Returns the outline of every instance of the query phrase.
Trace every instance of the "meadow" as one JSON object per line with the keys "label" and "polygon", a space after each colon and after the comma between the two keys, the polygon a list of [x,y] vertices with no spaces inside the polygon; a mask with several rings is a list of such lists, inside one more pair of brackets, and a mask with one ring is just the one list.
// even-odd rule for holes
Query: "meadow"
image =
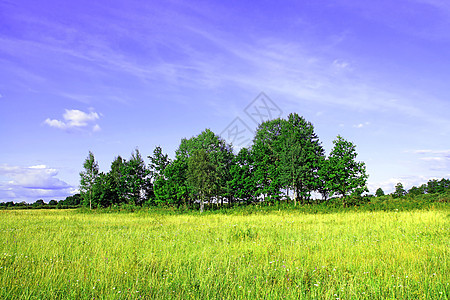
{"label": "meadow", "polygon": [[227,213],[194,213],[172,214],[149,210],[133,212],[88,212],[77,210],[0,210],[0,299],[234,299],[450,299],[450,208],[447,204],[438,208],[404,211],[355,211],[321,214],[314,214],[291,210],[276,210],[237,214]]}

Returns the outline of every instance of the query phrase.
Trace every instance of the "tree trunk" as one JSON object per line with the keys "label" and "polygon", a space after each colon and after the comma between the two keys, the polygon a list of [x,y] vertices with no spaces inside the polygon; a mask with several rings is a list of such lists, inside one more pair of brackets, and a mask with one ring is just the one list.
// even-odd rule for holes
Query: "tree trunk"
{"label": "tree trunk", "polygon": [[297,206],[297,202],[298,190],[295,186],[295,183],[293,179],[292,185],[293,183],[294,195],[294,206]]}
{"label": "tree trunk", "polygon": [[204,209],[204,202],[203,197],[201,194],[200,201],[200,213],[202,213]]}

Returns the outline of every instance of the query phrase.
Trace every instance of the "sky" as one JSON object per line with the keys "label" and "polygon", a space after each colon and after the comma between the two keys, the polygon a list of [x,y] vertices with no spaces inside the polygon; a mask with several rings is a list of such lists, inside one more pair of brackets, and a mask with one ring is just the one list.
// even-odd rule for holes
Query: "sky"
{"label": "sky", "polygon": [[[189,138],[208,128],[235,144],[248,140],[262,119],[297,113],[312,123],[327,153],[331,150],[333,141],[338,134],[355,144],[359,160],[366,162],[369,189],[372,194],[379,187],[390,193],[400,181],[407,188],[425,183],[430,179],[450,178],[450,2],[442,0],[396,0],[364,1],[342,0],[292,1],[122,1],[108,0],[46,1],[0,0],[0,202],[12,201],[61,200],[79,189],[79,174],[89,151],[93,152],[102,172],[107,172],[116,155],[128,158],[136,147],[146,159],[158,145],[172,157],[182,138]],[[233,129],[246,134],[247,138],[233,140]]]}

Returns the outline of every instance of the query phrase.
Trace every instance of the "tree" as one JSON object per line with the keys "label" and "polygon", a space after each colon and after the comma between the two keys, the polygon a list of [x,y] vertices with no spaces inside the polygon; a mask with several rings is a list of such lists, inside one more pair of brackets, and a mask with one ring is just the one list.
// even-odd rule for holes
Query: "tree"
{"label": "tree", "polygon": [[309,199],[312,191],[316,190],[319,186],[318,173],[321,163],[321,159],[324,155],[324,151],[315,132],[312,124],[297,114],[294,113],[289,115],[287,121],[282,120],[281,125],[281,134],[278,138],[280,139],[280,154],[279,152],[280,161],[279,166],[281,182],[285,188],[291,188],[294,192],[294,201],[296,206],[298,199],[302,202]]}
{"label": "tree", "polygon": [[440,180],[435,179],[429,180],[426,186],[427,193],[431,194],[435,193],[439,193],[439,194],[443,193],[450,188],[450,180],[444,178]]}
{"label": "tree", "polygon": [[450,189],[450,180],[448,179],[442,178],[439,183],[439,184],[441,188],[440,192],[443,193],[441,192],[449,191]]}
{"label": "tree", "polygon": [[230,206],[233,198],[249,203],[257,199],[256,189],[257,191],[254,175],[254,165],[253,158],[250,151],[246,148],[242,148],[234,158],[232,164],[230,168],[230,173],[231,177],[228,183],[230,190],[232,191],[230,199]]}
{"label": "tree", "polygon": [[320,159],[318,173],[318,183],[317,190],[322,196],[322,200],[325,201],[334,193],[333,188],[332,174],[333,170],[333,166],[332,166],[330,161],[327,157],[323,156]]}
{"label": "tree", "polygon": [[406,195],[406,192],[402,184],[400,182],[396,184],[395,189],[395,190],[392,195],[394,199],[395,198],[399,198],[402,197]]}
{"label": "tree", "polygon": [[78,193],[71,196],[66,197],[66,199],[62,201],[61,205],[67,205],[71,206],[80,205],[82,200],[82,196]]}
{"label": "tree", "polygon": [[108,174],[112,191],[114,194],[114,198],[111,204],[116,204],[123,203],[127,202],[126,178],[125,177],[125,164],[126,160],[124,160],[119,154],[114,160],[111,164],[110,170]]}
{"label": "tree", "polygon": [[378,188],[376,191],[376,194],[375,192],[376,197],[380,197],[385,195],[384,190],[383,192],[382,188]]}
{"label": "tree", "polygon": [[200,212],[203,212],[204,208],[204,201],[209,200],[214,194],[218,186],[218,172],[216,167],[211,161],[210,155],[205,149],[200,149],[195,151],[188,161],[188,181],[190,185],[194,188],[195,193],[199,196],[200,200]]}
{"label": "tree", "polygon": [[50,200],[48,204],[54,206],[56,206],[58,203],[58,201],[56,200]]}
{"label": "tree", "polygon": [[232,148],[230,144],[228,144],[221,138],[209,129],[206,129],[198,135],[188,139],[182,139],[180,145],[176,151],[176,156],[175,160],[179,160],[178,166],[185,168],[180,170],[179,179],[185,178],[185,182],[179,182],[176,184],[183,186],[184,184],[186,191],[191,191],[193,187],[189,186],[189,182],[187,180],[187,176],[182,174],[187,172],[188,164],[188,159],[197,151],[203,149],[208,153],[210,161],[215,166],[218,175],[216,185],[217,186],[214,197],[223,203],[223,198],[230,196],[228,186],[227,184],[230,179],[230,168],[233,157]]}
{"label": "tree", "polygon": [[32,206],[35,207],[40,207],[45,206],[45,203],[43,199],[38,199],[40,200],[36,200],[35,204],[34,202]]}
{"label": "tree", "polygon": [[337,139],[333,141],[334,146],[329,156],[329,160],[331,165],[331,174],[330,174],[333,192],[337,193],[344,197],[349,194],[361,194],[368,191],[366,184],[367,178],[366,170],[364,162],[358,162],[355,160],[357,155],[356,146],[352,143],[337,135]]}
{"label": "tree", "polygon": [[162,147],[156,146],[153,152],[153,156],[147,156],[150,160],[149,168],[149,173],[151,177],[152,181],[154,194],[155,196],[154,200],[154,204],[166,203],[169,198],[170,200],[170,194],[168,190],[167,179],[165,174],[167,168],[171,162],[167,154],[163,154]]}
{"label": "tree", "polygon": [[423,194],[424,194],[424,190],[423,186],[419,187],[419,188],[415,186],[412,187],[408,190],[407,195],[413,197]]}
{"label": "tree", "polygon": [[152,196],[153,191],[150,176],[143,159],[137,147],[134,152],[133,151],[129,161],[124,162],[122,178],[123,178],[124,182],[125,197],[128,203],[131,203],[136,205],[140,205],[147,199]]}
{"label": "tree", "polygon": [[161,180],[155,183],[158,196],[157,200],[161,202],[158,203],[163,203],[171,205],[175,205],[179,206],[183,204],[189,206],[190,202],[189,193],[190,189],[189,185],[187,181],[187,174],[188,164],[186,159],[177,158],[169,164],[165,169],[164,174],[164,180]]}
{"label": "tree", "polygon": [[167,154],[164,154],[162,149],[160,146],[156,146],[153,152],[153,156],[147,156],[150,160],[149,168],[152,178],[155,179],[160,177],[164,177],[164,171],[166,168],[170,163],[170,159],[169,159]]}
{"label": "tree", "polygon": [[280,137],[282,133],[282,125],[283,121],[281,118],[264,122],[258,126],[251,149],[251,154],[254,159],[254,166],[255,168],[254,175],[258,196],[262,195],[264,201],[266,201],[266,197],[272,200],[280,198],[282,185],[280,174],[280,165],[281,143]]}
{"label": "tree", "polygon": [[102,172],[96,178],[93,190],[93,202],[96,206],[107,207],[112,205],[118,203],[118,196],[116,187],[114,179],[110,171],[106,174]]}
{"label": "tree", "polygon": [[99,172],[99,168],[98,163],[95,159],[94,155],[90,150],[88,156],[83,165],[84,171],[80,172],[81,181],[80,182],[80,188],[81,194],[86,204],[88,200],[90,209],[92,209],[92,195],[95,181],[97,177]]}

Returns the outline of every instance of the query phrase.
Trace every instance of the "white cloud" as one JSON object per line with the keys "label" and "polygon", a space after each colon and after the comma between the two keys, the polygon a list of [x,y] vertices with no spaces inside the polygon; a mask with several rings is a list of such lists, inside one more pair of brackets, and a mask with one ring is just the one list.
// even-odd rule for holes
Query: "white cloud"
{"label": "white cloud", "polygon": [[59,120],[54,119],[52,120],[48,118],[43,122],[46,124],[50,126],[51,127],[53,127],[62,129],[66,128],[66,124],[63,122]]}
{"label": "white cloud", "polygon": [[44,165],[38,165],[26,167],[18,166],[0,165],[0,201],[11,201],[18,202],[22,201],[33,202],[38,199],[43,198],[48,200],[56,198],[63,198],[76,192],[76,189],[65,182],[57,178],[58,170]]}
{"label": "white cloud", "polygon": [[45,169],[48,167],[45,165],[34,165],[36,166],[31,166],[28,168],[33,169]]}
{"label": "white cloud", "polygon": [[66,111],[63,116],[66,121],[66,124],[70,127],[83,127],[88,125],[88,122],[91,122],[96,120],[100,118],[99,117],[97,113],[95,112],[86,113],[82,111],[78,110],[66,110]]}
{"label": "white cloud", "polygon": [[69,185],[55,177],[58,173],[57,169],[50,168],[45,165],[41,165],[26,167],[10,166],[6,165],[2,165],[0,168],[0,175],[1,175],[9,179],[8,183],[11,187],[18,186],[24,187],[24,188],[52,190],[53,189],[63,189],[69,187]]}
{"label": "white cloud", "polygon": [[352,126],[355,128],[362,128],[366,126],[370,125],[370,122],[364,122],[366,123],[362,123]]}
{"label": "white cloud", "polygon": [[84,128],[91,124],[95,123],[92,128],[93,131],[100,131],[100,126],[94,122],[99,119],[99,114],[93,111],[87,113],[80,110],[73,109],[71,110],[66,109],[63,115],[64,121],[53,119],[48,118],[43,122],[51,127],[62,129],[74,129],[72,128],[79,129]]}

